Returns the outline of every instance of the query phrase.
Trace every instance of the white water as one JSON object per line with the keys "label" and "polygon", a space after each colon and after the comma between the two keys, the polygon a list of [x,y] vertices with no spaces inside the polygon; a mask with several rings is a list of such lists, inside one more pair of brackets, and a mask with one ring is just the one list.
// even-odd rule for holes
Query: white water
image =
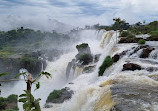
{"label": "white water", "polygon": [[[153,90],[158,91],[158,81],[157,75],[158,77],[158,71],[154,72],[149,72],[145,70],[145,68],[150,67],[154,67],[158,66],[158,64],[153,61],[158,61],[156,57],[154,56],[158,53],[154,51],[151,53],[149,58],[138,58],[142,51],[141,50],[136,53],[132,55],[128,55],[133,51],[132,47],[137,47],[138,45],[133,43],[129,44],[116,44],[116,35],[115,31],[112,37],[109,33],[110,32],[106,32],[103,36],[101,40],[101,45],[100,49],[102,49],[103,48],[100,59],[94,72],[92,73],[84,74],[80,74],[76,79],[71,82],[75,84],[68,84],[64,86],[68,87],[75,92],[75,93],[70,100],[66,101],[62,104],[58,105],[52,105],[55,107],[47,109],[42,109],[45,111],[110,111],[110,109],[117,103],[115,102],[119,103],[120,107],[124,104],[123,109],[124,107],[124,111],[138,111],[142,110],[147,111],[158,111],[158,99],[156,93],[155,94]],[[115,63],[109,68],[104,72],[104,76],[100,77],[98,77],[98,69],[99,67],[102,63],[105,57],[108,55],[112,56],[117,53],[120,53],[125,50],[129,50],[125,56],[116,63]],[[144,69],[140,70],[130,71],[126,71],[122,72],[123,64],[128,63],[126,62],[130,62],[135,63],[142,66]],[[126,98],[128,94],[129,95],[134,95],[138,95],[138,97],[133,96],[131,99]],[[154,46],[157,45],[152,42],[147,42],[148,45]],[[120,96],[117,92],[116,94],[118,88],[120,88]],[[121,90],[121,89],[122,87],[126,88]],[[131,107],[127,107],[128,105],[130,106],[131,104]],[[153,98],[155,99],[150,99]]]}
{"label": "white water", "polygon": [[[133,51],[132,47],[137,47],[138,45],[133,43],[129,44],[117,44],[116,32],[110,31],[112,32],[103,32],[103,31],[99,33],[93,30],[87,30],[85,31],[81,31],[77,36],[81,39],[72,46],[72,51],[68,53],[62,55],[58,60],[53,62],[49,62],[46,71],[52,73],[52,79],[41,78],[40,80],[41,84],[41,88],[33,93],[37,99],[39,97],[42,99],[41,104],[43,106],[50,92],[51,92],[55,89],[60,89],[64,87],[68,87],[75,92],[70,100],[66,101],[62,104],[53,104],[53,108],[42,108],[42,111],[109,111],[117,102],[121,106],[123,102],[126,106],[130,105],[135,104],[132,108],[127,109],[124,105],[126,111],[138,111],[142,110],[147,111],[158,111],[158,96],[153,92],[158,90],[158,71],[153,72],[149,72],[145,70],[145,68],[152,67],[157,67],[158,65],[156,62],[158,62],[157,58],[154,56],[158,53],[155,50],[151,53],[149,58],[143,59],[137,57],[141,54],[141,50],[134,54],[130,56],[129,54]],[[76,78],[70,82],[74,84],[67,84],[66,77],[65,73],[67,65],[75,56],[77,54],[77,50],[74,49],[76,45],[83,42],[88,43],[90,47],[93,54],[101,53],[102,54],[96,67],[95,71],[91,73],[82,74],[77,74]],[[104,76],[98,78],[98,69],[102,63],[105,57],[109,55],[112,56],[125,50],[129,50],[125,56],[116,63],[115,63],[104,72]],[[8,84],[2,88],[2,96],[7,96],[12,93],[17,94],[21,94],[26,87],[25,81],[20,81],[13,84]],[[140,65],[144,68],[143,70],[127,71],[122,72],[123,64],[128,62],[131,62]],[[156,42],[147,42],[146,44],[154,47],[158,47]],[[138,97],[132,97],[131,99],[125,98],[130,94],[134,95],[138,95]],[[139,105],[139,109],[133,109],[137,108],[137,104]],[[115,90],[119,88],[121,90]],[[75,72],[78,73],[78,71]]]}
{"label": "white water", "polygon": [[[84,43],[88,43],[91,48],[91,50],[93,54],[97,54],[101,52],[101,49],[99,49],[99,44],[101,37],[104,32],[104,31],[99,32],[94,30],[86,30],[79,32],[78,36],[80,39],[80,41],[76,42],[74,42],[70,48],[71,51],[64,54],[57,60],[53,62],[48,62],[48,65],[45,70],[46,71],[50,73],[51,73],[52,77],[51,79],[46,79],[48,78],[43,77],[39,80],[41,85],[39,90],[35,91],[34,92],[35,86],[33,84],[32,93],[35,97],[35,98],[39,98],[43,99],[40,101],[41,106],[43,107],[50,92],[51,92],[55,89],[60,89],[62,88],[67,84],[66,75],[65,73],[68,62],[69,62],[74,58],[77,53],[76,45],[77,45],[84,42]],[[24,80],[19,80],[21,81],[13,82],[9,82],[4,84],[2,83],[1,91],[2,90],[1,96],[6,97],[10,95],[11,94],[17,94],[19,95],[23,93],[23,89],[24,91],[26,88],[26,84]],[[20,111],[22,111],[22,104],[17,103],[20,109]],[[23,78],[21,77],[20,77],[21,79]]]}

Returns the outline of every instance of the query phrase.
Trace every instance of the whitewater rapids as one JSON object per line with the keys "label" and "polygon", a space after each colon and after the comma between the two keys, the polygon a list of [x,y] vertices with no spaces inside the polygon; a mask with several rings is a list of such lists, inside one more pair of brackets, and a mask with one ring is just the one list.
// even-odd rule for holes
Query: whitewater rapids
{"label": "whitewater rapids", "polygon": [[[68,84],[63,87],[68,87],[75,92],[70,100],[66,101],[62,104],[53,104],[53,108],[43,109],[45,111],[158,111],[158,71],[150,72],[144,69],[150,67],[154,67],[158,66],[157,51],[153,51],[150,55],[150,57],[145,59],[143,58],[139,58],[141,51],[139,51],[135,54],[129,56],[129,53],[128,53],[116,63],[115,63],[105,71],[103,77],[98,77],[98,68],[102,63],[105,57],[109,55],[112,56],[123,51],[127,50],[132,51],[132,47],[136,47],[139,45],[135,43],[125,44],[118,44],[118,39],[115,31],[105,32],[100,40],[99,46],[102,54],[94,72],[86,74],[81,74],[75,79],[70,83],[74,84]],[[135,63],[145,68],[141,70],[129,71],[122,71],[123,65],[128,62]],[[157,49],[157,43],[148,42],[145,44],[153,46]],[[96,49],[91,49],[94,50]]]}

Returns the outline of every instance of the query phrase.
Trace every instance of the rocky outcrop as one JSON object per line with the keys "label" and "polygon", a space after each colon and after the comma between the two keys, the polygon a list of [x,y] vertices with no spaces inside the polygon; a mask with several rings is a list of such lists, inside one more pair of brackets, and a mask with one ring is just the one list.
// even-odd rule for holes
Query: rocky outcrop
{"label": "rocky outcrop", "polygon": [[158,37],[149,37],[145,40],[150,41],[158,41]]}
{"label": "rocky outcrop", "polygon": [[124,64],[123,67],[122,71],[131,70],[132,71],[137,70],[141,70],[141,66],[137,64],[131,63],[126,63],[128,64]]}
{"label": "rocky outcrop", "polygon": [[151,47],[146,47],[148,48],[144,48],[140,56],[140,58],[148,58],[150,53],[155,49]]}
{"label": "rocky outcrop", "polygon": [[67,88],[64,88],[60,90],[55,90],[49,94],[49,95],[46,101],[46,105],[48,103],[58,103],[58,104],[62,103],[67,100],[71,98],[73,94],[73,91],[66,87]]}

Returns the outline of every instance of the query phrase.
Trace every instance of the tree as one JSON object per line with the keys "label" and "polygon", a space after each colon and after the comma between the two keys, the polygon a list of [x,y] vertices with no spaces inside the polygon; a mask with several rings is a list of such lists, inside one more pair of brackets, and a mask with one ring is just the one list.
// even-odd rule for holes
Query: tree
{"label": "tree", "polygon": [[[9,73],[0,73],[0,77],[8,74]],[[0,91],[0,96],[1,94],[1,89]],[[1,87],[1,82],[0,85]]]}
{"label": "tree", "polygon": [[[20,96],[19,102],[22,102],[23,103],[23,107],[24,111],[41,111],[40,104],[39,106],[39,101],[41,100],[40,98],[36,99],[34,97],[31,93],[32,84],[36,82],[37,80],[43,76],[47,76],[45,77],[50,78],[51,76],[52,75],[47,72],[42,72],[34,79],[33,80],[32,74],[26,74],[26,72],[23,73],[21,73],[16,76],[17,77],[21,75],[23,76],[25,81],[27,85],[27,90],[24,90],[25,93],[20,95],[19,98]],[[40,88],[40,83],[38,82],[36,83],[36,87],[35,91],[36,90]]]}

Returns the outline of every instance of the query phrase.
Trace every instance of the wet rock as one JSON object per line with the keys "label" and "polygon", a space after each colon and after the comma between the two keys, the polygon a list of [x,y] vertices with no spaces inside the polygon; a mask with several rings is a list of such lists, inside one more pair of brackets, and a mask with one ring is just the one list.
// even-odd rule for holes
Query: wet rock
{"label": "wet rock", "polygon": [[87,43],[83,43],[76,46],[76,47],[78,51],[79,54],[86,53],[92,54],[91,53],[90,48],[88,44]]}
{"label": "wet rock", "polygon": [[122,37],[119,42],[120,43],[138,43],[139,40],[143,38],[132,38]]}
{"label": "wet rock", "polygon": [[98,62],[101,55],[102,54],[96,54],[94,59],[96,59],[94,61],[95,63]]}
{"label": "wet rock", "polygon": [[131,70],[132,71],[137,70],[141,70],[141,66],[137,64],[131,63],[126,63],[128,64],[124,64],[123,67],[122,71]]}
{"label": "wet rock", "polygon": [[45,104],[44,108],[52,108],[54,106],[50,104]]}
{"label": "wet rock", "polygon": [[120,55],[119,54],[115,54],[112,58],[114,62],[115,62],[119,61],[120,57]]}
{"label": "wet rock", "polygon": [[73,91],[68,88],[64,88],[60,90],[55,90],[49,94],[48,99],[47,97],[46,103],[60,103],[58,104],[62,103],[67,100],[71,98],[73,94]]}
{"label": "wet rock", "polygon": [[150,53],[154,50],[154,48],[148,47],[144,49],[143,48],[142,54],[141,52],[140,58],[148,58]]}
{"label": "wet rock", "polygon": [[150,41],[158,41],[158,37],[149,37],[145,40]]}
{"label": "wet rock", "polygon": [[76,46],[76,47],[78,51],[78,54],[74,57],[76,57],[76,61],[78,61],[82,64],[80,65],[87,65],[93,61],[93,57],[91,53],[89,45],[87,43],[83,43]]}
{"label": "wet rock", "polygon": [[97,65],[92,65],[94,66],[88,66],[84,67],[82,74],[83,73],[89,73],[93,72],[96,66]]}

